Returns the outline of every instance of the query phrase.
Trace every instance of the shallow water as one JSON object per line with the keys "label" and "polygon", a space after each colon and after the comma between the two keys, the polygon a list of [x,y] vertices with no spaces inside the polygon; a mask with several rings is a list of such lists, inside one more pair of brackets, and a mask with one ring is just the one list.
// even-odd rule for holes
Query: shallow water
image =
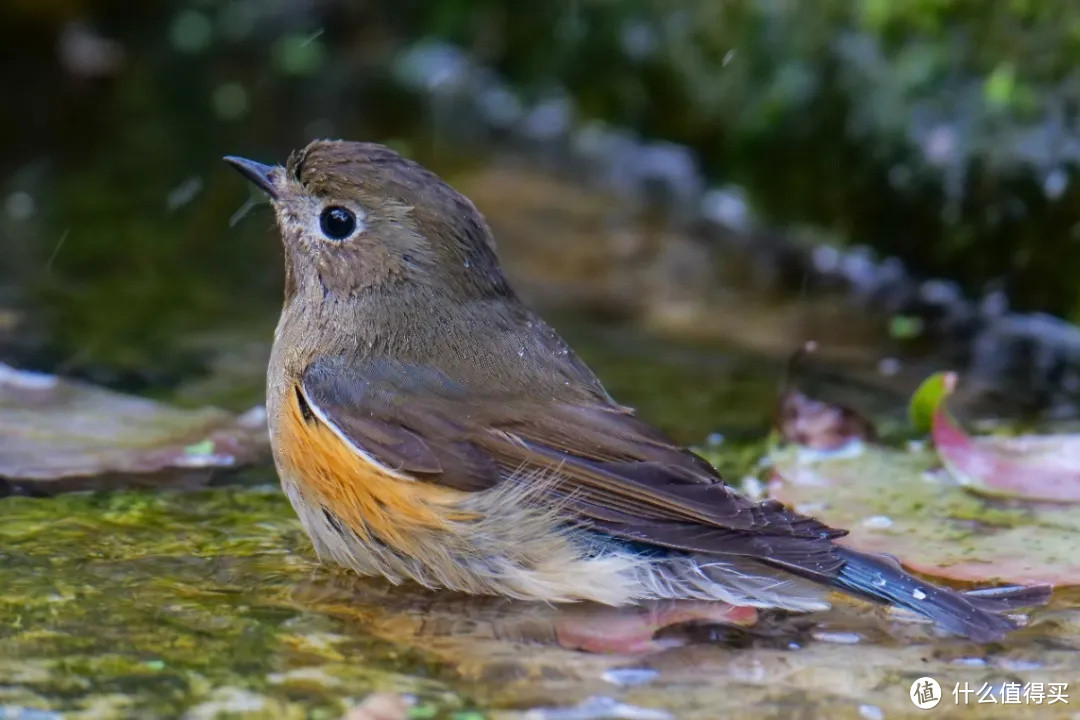
{"label": "shallow water", "polygon": [[[336,717],[374,690],[389,690],[413,697],[412,716],[469,719],[549,708],[528,718],[670,717],[705,720],[720,717],[898,717],[916,711],[906,696],[915,677],[935,675],[947,693],[936,713],[961,712],[949,694],[955,683],[1066,682],[1080,674],[1080,596],[1065,592],[1033,616],[1035,623],[997,646],[975,646],[851,601],[812,616],[760,615],[732,610],[724,623],[697,621],[653,631],[686,616],[671,608],[620,611],[584,606],[558,608],[392,587],[318,565],[269,464],[245,470],[233,485],[192,492],[121,492],[0,500],[0,718],[23,717]],[[733,480],[757,474],[788,353],[811,336],[823,342],[824,354],[796,379],[801,386],[870,412],[884,429],[897,426],[916,366],[887,379],[875,370],[889,349],[843,305],[812,298],[778,301],[733,280],[709,292],[681,296],[680,251],[697,252],[691,242],[668,238],[659,257],[650,255],[647,230],[631,212],[611,217],[610,202],[538,173],[492,165],[455,178],[488,213],[511,275],[604,379],[613,395],[684,442],[707,446],[709,456]],[[166,343],[200,360],[192,366],[150,357],[145,392],[186,405],[216,404],[240,411],[259,401],[274,307],[269,302],[199,319]],[[1060,705],[1010,708],[1009,717],[1068,716]],[[269,217],[261,210],[249,223],[262,232]],[[15,708],[40,708],[46,715],[20,715]],[[644,255],[627,260],[627,241]]]}
{"label": "shallow water", "polygon": [[[736,626],[698,622],[659,631],[637,610],[621,611],[585,606],[559,608],[396,587],[319,566],[269,466],[244,471],[236,485],[195,492],[120,492],[0,500],[0,708],[38,708],[73,717],[336,717],[375,689],[402,692],[416,699],[411,718],[514,717],[531,708],[570,708],[596,697],[626,704],[624,708],[593,699],[578,715],[547,712],[528,718],[648,717],[648,708],[688,720],[724,717],[897,717],[918,712],[907,699],[908,686],[921,675],[936,676],[947,693],[936,715],[962,712],[949,694],[955,683],[1068,682],[1080,673],[1080,595],[1060,592],[1051,606],[1032,613],[1033,624],[1000,644],[981,646],[935,635],[928,627],[842,598],[833,610],[802,617],[763,612],[752,628],[745,613],[730,615]],[[776,358],[727,343],[677,341],[632,327],[573,322],[556,313],[557,321],[618,396],[689,442],[716,433],[709,453],[732,478],[755,470],[782,365]],[[1008,717],[1068,717],[1067,705],[1010,707]],[[884,417],[896,402],[891,394],[863,388],[860,403],[874,398]],[[188,399],[212,393],[215,384],[203,377],[196,388],[175,391]],[[20,717],[15,710],[0,709],[0,717]]]}
{"label": "shallow water", "polygon": [[[600,718],[900,717],[914,712],[907,689],[920,675],[936,676],[947,694],[935,713],[962,712],[948,695],[956,683],[1065,682],[1080,675],[1080,595],[1066,592],[1032,615],[1033,624],[1001,644],[982,646],[934,635],[927,627],[842,598],[832,611],[805,616],[750,612],[712,607],[710,621],[681,622],[702,609],[664,606],[619,611],[582,605],[562,608],[435,593],[359,578],[319,565],[267,463],[199,492],[124,492],[0,498],[0,719],[69,717],[336,718],[374,690],[405,693],[414,703],[409,717],[473,720],[481,716],[560,720]],[[702,446],[731,481],[757,476],[787,359],[805,340],[818,340],[823,351],[794,379],[800,387],[869,412],[887,436],[903,425],[905,398],[928,366],[897,360],[878,323],[835,297],[777,297],[754,278],[760,268],[667,227],[629,204],[503,157],[452,172],[452,180],[487,214],[511,278],[593,366],[614,396],[685,443]],[[134,191],[124,182],[102,182],[105,165],[67,175],[58,200],[7,236],[19,240],[24,269],[0,305],[0,352],[22,366],[67,374],[189,406],[215,405],[239,412],[260,402],[269,340],[279,303],[280,267],[266,206],[256,206],[232,228],[227,221],[242,199],[226,169],[205,177],[206,191],[188,206],[162,211],[157,193],[180,176]],[[1067,717],[1069,705],[1009,707],[1008,717]]]}
{"label": "shallow water", "polygon": [[[723,254],[641,209],[511,158],[482,159],[444,139],[416,101],[386,81],[385,57],[396,30],[378,16],[364,19],[358,56],[331,57],[309,2],[290,20],[275,2],[143,4],[105,13],[98,28],[81,16],[101,3],[21,3],[69,30],[61,38],[119,42],[117,67],[82,76],[56,62],[57,38],[38,29],[16,37],[21,60],[1,68],[19,113],[6,113],[9,143],[0,161],[0,359],[18,366],[62,374],[192,407],[211,404],[239,412],[261,402],[264,367],[283,280],[266,204],[246,202],[247,188],[218,158],[239,152],[270,163],[315,135],[387,139],[446,173],[488,215],[514,284],[547,315],[598,372],[614,396],[684,442],[702,446],[731,481],[757,475],[787,357],[806,340],[818,340],[823,351],[797,379],[800,387],[869,412],[886,435],[901,435],[906,395],[935,363],[898,362],[880,321],[833,297],[777,297],[768,278],[784,270]],[[1076,717],[1075,704],[957,707],[950,692],[957,683],[998,688],[1005,682],[1071,682],[1080,676],[1080,593],[1065,590],[1004,643],[978,646],[850,600],[815,615],[749,614],[714,608],[729,624],[698,622],[652,632],[684,610],[665,607],[620,612],[587,606],[560,608],[428,592],[355,577],[317,563],[268,463],[200,492],[124,492],[0,498],[0,720],[132,717],[336,718],[374,690],[401,692],[413,698],[412,718],[575,720],[590,718],[889,718],[924,715],[907,700],[911,681],[928,674],[940,680],[945,696],[931,716]],[[746,156],[774,194],[791,188],[766,159],[784,143]],[[833,190],[812,163],[809,186]],[[445,106],[437,122],[455,123],[455,109]],[[889,218],[887,233],[908,231]]]}

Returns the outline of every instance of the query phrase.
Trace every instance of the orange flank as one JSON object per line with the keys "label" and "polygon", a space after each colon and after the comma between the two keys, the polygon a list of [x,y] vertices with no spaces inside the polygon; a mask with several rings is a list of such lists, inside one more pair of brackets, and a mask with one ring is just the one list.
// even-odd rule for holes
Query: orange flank
{"label": "orange flank", "polygon": [[467,493],[408,478],[399,473],[381,465],[354,447],[317,418],[305,419],[299,404],[299,391],[287,393],[289,398],[278,431],[278,441],[282,462],[289,475],[338,519],[365,540],[372,536],[406,553],[414,552],[413,541],[417,530],[446,529],[451,522],[468,519],[471,514],[454,507]]}

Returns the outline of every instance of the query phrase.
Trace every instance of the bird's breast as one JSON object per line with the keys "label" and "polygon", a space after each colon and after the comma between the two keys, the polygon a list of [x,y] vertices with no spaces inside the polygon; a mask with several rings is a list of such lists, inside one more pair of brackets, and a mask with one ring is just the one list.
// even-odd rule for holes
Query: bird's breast
{"label": "bird's breast", "polygon": [[404,553],[412,554],[414,533],[446,528],[450,523],[467,518],[458,507],[465,493],[418,480],[379,463],[340,435],[311,411],[296,385],[285,389],[271,418],[271,435],[275,458],[280,474],[295,482],[308,503],[320,505],[362,539],[375,539]]}

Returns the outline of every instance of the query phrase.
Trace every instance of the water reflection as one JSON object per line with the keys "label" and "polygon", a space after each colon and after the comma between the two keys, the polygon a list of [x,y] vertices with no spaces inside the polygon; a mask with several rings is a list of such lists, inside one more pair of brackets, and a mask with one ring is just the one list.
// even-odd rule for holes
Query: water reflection
{"label": "water reflection", "polygon": [[[385,623],[392,633],[402,633],[407,637],[425,638],[425,647],[433,647],[428,640],[440,638],[440,645],[460,642],[470,645],[476,640],[551,646],[593,653],[619,655],[646,655],[684,644],[688,638],[664,631],[686,624],[752,625],[758,616],[754,609],[723,604],[688,601],[653,602],[629,608],[615,608],[589,603],[556,605],[422,591],[417,588],[388,586],[383,582],[328,570],[298,586],[292,596],[299,604],[317,608],[321,611],[361,617],[379,627]],[[378,608],[378,618],[372,616],[372,608]]]}
{"label": "water reflection", "polygon": [[[416,649],[450,667],[484,703],[499,707],[578,703],[599,693],[630,702],[671,710],[679,717],[694,718],[779,716],[796,704],[833,716],[847,716],[867,704],[887,712],[908,711],[904,679],[930,673],[948,684],[994,677],[1024,682],[1066,677],[1074,665],[1079,638],[1074,598],[1058,597],[1052,607],[1035,615],[1036,622],[999,645],[979,646],[961,638],[943,637],[928,624],[888,610],[838,598],[831,611],[800,616],[696,603],[665,603],[643,608],[615,609],[588,605],[550,606],[499,599],[454,596],[360,578],[325,569],[295,587],[290,598],[302,606],[348,620],[383,640]],[[1074,628],[1063,636],[1061,624],[1052,617],[1069,616]]]}

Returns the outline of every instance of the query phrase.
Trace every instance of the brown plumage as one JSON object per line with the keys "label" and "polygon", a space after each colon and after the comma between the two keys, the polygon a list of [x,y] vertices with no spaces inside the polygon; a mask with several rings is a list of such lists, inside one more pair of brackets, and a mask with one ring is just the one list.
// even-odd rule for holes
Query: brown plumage
{"label": "brown plumage", "polygon": [[589,599],[618,605],[650,598],[696,598],[799,609],[822,607],[818,586],[831,587],[921,612],[946,628],[980,639],[997,638],[1013,625],[999,612],[1046,598],[1048,591],[1010,588],[979,597],[960,594],[916,580],[888,561],[841,548],[832,541],[844,534],[772,501],[753,503],[726,486],[711,466],[610,399],[597,378],[556,333],[522,304],[504,279],[488,227],[471,203],[429,171],[377,144],[317,141],[292,156],[285,168],[229,159],[272,196],[286,251],[286,299],[268,373],[268,411],[275,457],[284,485],[320,555],[363,572],[440,587],[550,601]]}

